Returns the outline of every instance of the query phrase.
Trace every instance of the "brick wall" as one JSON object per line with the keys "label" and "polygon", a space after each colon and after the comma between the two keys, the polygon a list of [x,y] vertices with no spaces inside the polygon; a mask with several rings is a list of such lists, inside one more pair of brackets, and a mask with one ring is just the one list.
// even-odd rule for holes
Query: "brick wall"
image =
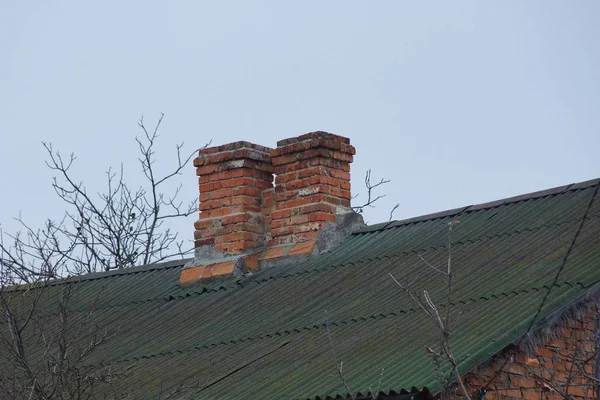
{"label": "brick wall", "polygon": [[[598,386],[595,381],[597,374],[597,333],[598,313],[595,305],[590,304],[587,308],[570,317],[551,330],[550,338],[544,341],[541,347],[529,353],[520,349],[508,350],[495,357],[489,362],[476,368],[464,377],[467,387],[471,393],[476,393],[478,389],[484,387],[491,381],[488,386],[489,390],[485,396],[485,400],[529,399],[533,400],[546,399],[550,400],[569,399],[598,399]],[[496,373],[506,361],[501,373]],[[479,398],[474,395],[473,399]]]}

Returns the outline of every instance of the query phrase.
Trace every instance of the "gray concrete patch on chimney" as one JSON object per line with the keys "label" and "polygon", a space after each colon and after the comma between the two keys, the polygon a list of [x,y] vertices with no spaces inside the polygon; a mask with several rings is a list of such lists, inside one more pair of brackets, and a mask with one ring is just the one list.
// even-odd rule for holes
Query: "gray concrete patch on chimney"
{"label": "gray concrete patch on chimney", "polygon": [[329,222],[324,225],[319,232],[317,240],[317,246],[319,253],[327,252],[339,244],[353,232],[364,227],[365,225],[362,215],[353,211],[352,212],[343,214],[336,214],[336,223]]}

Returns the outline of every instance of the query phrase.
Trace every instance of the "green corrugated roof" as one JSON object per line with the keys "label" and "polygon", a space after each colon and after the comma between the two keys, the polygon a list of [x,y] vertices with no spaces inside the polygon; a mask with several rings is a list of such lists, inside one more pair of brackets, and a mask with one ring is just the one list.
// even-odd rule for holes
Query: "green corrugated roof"
{"label": "green corrugated roof", "polygon": [[[183,262],[174,262],[109,274],[98,274],[68,284],[76,285],[77,307],[82,312],[97,300],[92,320],[115,334],[106,345],[96,350],[86,362],[128,372],[110,388],[115,394],[125,390],[133,397],[146,398],[168,392],[180,384],[204,387],[197,397],[212,399],[310,399],[343,396],[347,393],[336,373],[342,360],[346,381],[353,392],[365,394],[378,386],[385,393],[413,387],[436,389],[436,381],[431,363],[422,348],[438,343],[433,323],[391,279],[389,273],[418,290],[427,289],[433,299],[443,303],[446,279],[420,260],[419,254],[432,264],[444,266],[446,258],[447,222],[460,219],[460,225],[453,232],[453,268],[455,272],[453,295],[454,347],[462,371],[467,371],[508,345],[525,332],[561,267],[561,272],[538,318],[548,316],[592,287],[600,278],[600,197],[597,193],[599,180],[478,206],[471,206],[410,220],[382,224],[353,234],[334,250],[303,263],[261,271],[237,280],[220,281],[184,289],[177,284]],[[50,294],[41,312],[53,311],[53,299]],[[327,320],[335,353],[335,360],[327,331]]]}

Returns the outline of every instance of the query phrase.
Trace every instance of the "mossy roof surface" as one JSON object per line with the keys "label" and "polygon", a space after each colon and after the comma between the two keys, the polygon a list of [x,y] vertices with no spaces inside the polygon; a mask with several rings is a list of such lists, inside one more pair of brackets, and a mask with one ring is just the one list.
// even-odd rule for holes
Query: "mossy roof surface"
{"label": "mossy roof surface", "polygon": [[[351,392],[365,394],[376,389],[387,394],[414,387],[436,389],[435,373],[423,347],[435,347],[439,340],[434,324],[406,293],[395,284],[390,275],[419,293],[426,289],[435,303],[445,305],[446,277],[428,265],[444,270],[448,256],[448,222],[461,221],[452,231],[452,266],[454,275],[452,297],[453,345],[462,372],[468,371],[522,336],[536,315],[539,322],[583,294],[600,280],[600,209],[599,180],[595,180],[477,206],[472,206],[408,220],[385,223],[359,230],[330,252],[291,266],[263,270],[236,280],[210,282],[189,288],[180,288],[177,281],[185,260],[141,267],[115,273],[97,274],[57,285],[46,293],[37,314],[54,314],[57,289],[66,284],[76,288],[72,302],[80,319],[93,307],[87,324],[105,327],[111,336],[108,342],[94,351],[85,362],[127,372],[110,387],[114,393],[127,392],[133,398],[154,398],[168,393],[182,385],[206,399],[303,399],[346,397],[346,391],[337,373],[341,361],[344,375]],[[0,365],[0,373],[8,373],[9,367]]]}

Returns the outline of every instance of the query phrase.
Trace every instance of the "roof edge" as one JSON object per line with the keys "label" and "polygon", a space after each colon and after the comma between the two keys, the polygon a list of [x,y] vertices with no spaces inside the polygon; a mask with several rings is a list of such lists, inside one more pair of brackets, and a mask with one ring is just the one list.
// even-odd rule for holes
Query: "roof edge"
{"label": "roof edge", "polygon": [[9,286],[3,289],[9,291],[14,291],[27,290],[33,287],[40,287],[53,286],[70,283],[100,279],[113,276],[133,274],[143,272],[147,272],[178,267],[182,267],[194,258],[185,258],[157,263],[152,263],[139,266],[130,267],[117,270],[94,272],[81,275],[72,276],[65,278],[53,280],[44,284],[34,285],[32,286],[24,284]]}
{"label": "roof edge", "polygon": [[515,196],[493,201],[472,205],[452,209],[405,219],[387,222],[365,227],[352,233],[355,234],[360,234],[377,231],[381,231],[389,228],[401,226],[413,223],[431,220],[459,215],[465,212],[475,211],[492,208],[512,203],[545,197],[571,191],[584,189],[595,186],[600,184],[600,177],[582,182],[565,185]]}

